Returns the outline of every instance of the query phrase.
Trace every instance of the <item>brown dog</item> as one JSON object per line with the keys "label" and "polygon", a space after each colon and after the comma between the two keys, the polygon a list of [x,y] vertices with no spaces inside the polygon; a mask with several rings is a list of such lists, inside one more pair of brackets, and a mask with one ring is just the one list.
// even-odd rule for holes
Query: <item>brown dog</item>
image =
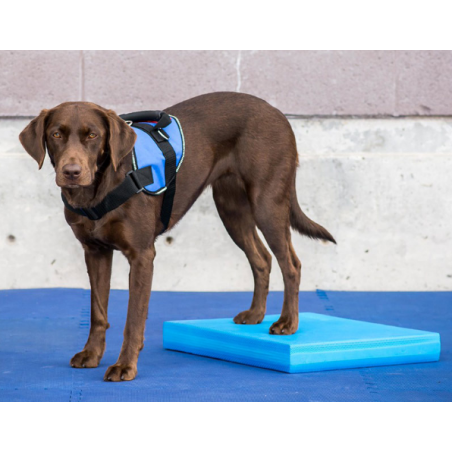
{"label": "brown dog", "polygon": [[[256,324],[261,322],[265,315],[271,264],[271,256],[257,235],[257,227],[261,230],[282,271],[285,289],[281,317],[270,328],[271,334],[294,334],[298,327],[298,300],[301,266],[292,246],[290,227],[309,237],[336,242],[328,231],[308,218],[298,206],[295,184],[296,170],[298,159],[294,134],[284,115],[264,101],[250,95],[227,92],[207,94],[188,100],[164,110],[179,119],[184,131],[186,147],[185,158],[177,177],[177,186],[169,229],[180,220],[207,186],[212,184],[214,200],[220,216],[233,241],[245,252],[253,271],[255,287],[250,309],[239,313],[233,320],[239,324]],[[110,381],[132,380],[136,376],[138,355],[143,345],[155,254],[154,242],[163,229],[160,219],[162,196],[150,196],[141,192],[99,220],[94,221],[65,209],[65,218],[84,249],[91,287],[91,328],[86,346],[70,360],[73,367],[97,367],[105,350],[105,334],[108,327],[107,313],[113,250],[120,250],[128,259],[130,266],[129,304],[123,344],[117,363],[109,367],[103,379]],[[94,207],[132,170],[132,151],[136,137],[132,129],[112,111],[88,102],[67,102],[49,110],[44,110],[20,133],[20,141],[28,153],[42,166],[47,148],[56,172],[56,182],[73,208]]]}

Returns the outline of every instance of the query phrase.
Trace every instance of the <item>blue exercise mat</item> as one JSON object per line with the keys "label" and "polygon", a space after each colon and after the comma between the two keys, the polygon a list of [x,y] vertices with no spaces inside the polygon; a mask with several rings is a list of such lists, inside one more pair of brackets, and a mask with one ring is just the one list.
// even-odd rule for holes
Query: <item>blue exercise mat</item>
{"label": "blue exercise mat", "polygon": [[[441,356],[438,362],[291,374],[183,353],[163,349],[162,329],[164,321],[228,318],[249,307],[253,294],[244,292],[214,293],[153,292],[151,296],[144,349],[140,354],[137,379],[124,383],[107,383],[102,380],[107,367],[116,361],[122,344],[128,299],[128,291],[112,290],[109,303],[109,321],[111,326],[107,333],[107,348],[100,366],[94,369],[74,369],[69,366],[69,359],[84,347],[89,331],[90,291],[79,289],[0,290],[0,401],[295,401],[452,401],[452,292],[334,292],[328,291],[300,292],[300,310],[338,317],[428,331],[438,332],[441,336]],[[268,297],[268,315],[276,315],[281,311],[283,292],[271,292]]]}
{"label": "blue exercise mat", "polygon": [[260,325],[236,325],[230,318],[220,319],[173,321],[165,322],[163,329],[163,344],[165,348],[215,358],[291,373],[306,372],[351,368],[438,361],[440,353],[440,338],[438,333],[434,333],[379,324],[346,319],[313,313],[299,313],[299,330],[294,335],[269,335],[269,328],[280,317],[276,315],[266,316]]}

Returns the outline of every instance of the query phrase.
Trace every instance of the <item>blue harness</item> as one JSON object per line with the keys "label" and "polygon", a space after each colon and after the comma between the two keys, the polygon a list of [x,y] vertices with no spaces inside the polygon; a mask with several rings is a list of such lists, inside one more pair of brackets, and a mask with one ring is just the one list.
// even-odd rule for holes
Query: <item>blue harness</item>
{"label": "blue harness", "polygon": [[[136,170],[147,167],[152,167],[153,182],[144,187],[144,192],[151,195],[158,195],[165,191],[171,180],[167,180],[165,176],[165,165],[166,161],[165,156],[158,144],[144,127],[149,127],[150,123],[132,123],[132,127],[136,134],[137,138],[133,152],[133,169]],[[185,147],[184,139],[181,125],[176,117],[168,115],[171,119],[171,123],[157,132],[172,146],[176,156],[176,172],[178,171],[182,163],[184,157]]]}
{"label": "blue harness", "polygon": [[158,195],[164,192],[161,213],[161,220],[163,224],[163,232],[167,229],[171,215],[176,186],[176,176],[184,158],[185,146],[182,128],[177,118],[160,111],[143,111],[119,116],[132,127],[137,136],[132,156],[133,168],[126,176],[123,182],[110,192],[106,196],[97,206],[89,208],[75,208],[71,206],[62,193],[62,198],[66,208],[80,215],[87,217],[91,220],[97,220],[101,218],[107,213],[117,208],[133,196],[142,191],[149,195]]}

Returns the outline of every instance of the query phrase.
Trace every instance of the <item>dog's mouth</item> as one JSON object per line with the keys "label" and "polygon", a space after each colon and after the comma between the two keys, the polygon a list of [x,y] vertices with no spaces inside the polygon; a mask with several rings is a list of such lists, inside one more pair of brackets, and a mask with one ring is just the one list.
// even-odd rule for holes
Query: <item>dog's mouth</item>
{"label": "dog's mouth", "polygon": [[86,175],[82,175],[81,177],[66,177],[57,174],[56,181],[56,185],[63,189],[80,189],[89,187],[93,184],[94,180],[93,178]]}
{"label": "dog's mouth", "polygon": [[83,184],[69,183],[71,184],[60,185],[59,184],[60,188],[71,189],[78,189],[90,187],[93,184]]}
{"label": "dog's mouth", "polygon": [[73,181],[67,182],[66,181],[62,183],[57,183],[57,187],[58,186],[63,189],[79,189],[91,187],[92,183],[84,184]]}

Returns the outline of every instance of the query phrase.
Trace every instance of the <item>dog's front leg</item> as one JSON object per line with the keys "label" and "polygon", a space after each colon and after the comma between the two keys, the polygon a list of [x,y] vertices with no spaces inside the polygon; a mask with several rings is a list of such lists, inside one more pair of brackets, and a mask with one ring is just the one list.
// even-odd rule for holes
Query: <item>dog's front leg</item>
{"label": "dog's front leg", "polygon": [[155,249],[153,245],[152,248],[147,250],[137,251],[127,257],[130,264],[129,287],[129,298],[127,318],[124,333],[124,339],[120,354],[117,362],[108,368],[103,379],[109,381],[113,381],[130,380],[134,379],[137,373],[137,362],[139,353],[143,347],[144,343],[144,332],[148,309],[151,287],[153,271],[153,263],[155,256]]}
{"label": "dog's front leg", "polygon": [[109,326],[107,318],[108,300],[109,296],[113,250],[101,250],[85,247],[85,259],[89,276],[91,288],[91,324],[89,336],[86,344],[83,350],[75,355],[70,361],[71,367],[82,368],[90,368],[97,367],[105,351],[105,342],[106,330]]}

